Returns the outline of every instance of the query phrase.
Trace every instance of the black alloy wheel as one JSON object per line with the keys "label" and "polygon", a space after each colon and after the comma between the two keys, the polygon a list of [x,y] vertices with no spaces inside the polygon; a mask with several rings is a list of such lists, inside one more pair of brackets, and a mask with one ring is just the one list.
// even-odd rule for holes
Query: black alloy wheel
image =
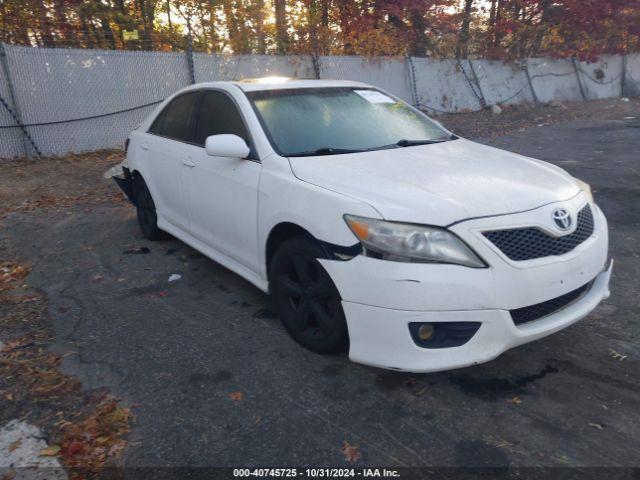
{"label": "black alloy wheel", "polygon": [[323,252],[319,245],[306,237],[296,237],[283,243],[277,251],[271,263],[270,274],[270,282],[272,298],[276,312],[287,330],[295,340],[308,349],[318,353],[335,353],[345,350],[348,345],[348,333],[339,293],[330,277],[317,259],[323,257]]}

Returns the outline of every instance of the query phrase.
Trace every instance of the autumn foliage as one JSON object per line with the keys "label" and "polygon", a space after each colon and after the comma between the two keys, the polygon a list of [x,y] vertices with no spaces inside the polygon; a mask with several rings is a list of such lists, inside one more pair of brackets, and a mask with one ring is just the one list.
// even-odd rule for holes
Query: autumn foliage
{"label": "autumn foliage", "polygon": [[[209,0],[4,0],[0,5],[0,39],[5,42],[28,45],[118,49],[180,50],[186,48],[188,32],[194,49],[209,52],[239,53],[401,55],[448,57],[459,56],[511,59],[533,56],[576,56],[589,60],[603,53],[626,53],[640,50],[640,0]],[[124,31],[136,31],[137,39],[124,39]]]}

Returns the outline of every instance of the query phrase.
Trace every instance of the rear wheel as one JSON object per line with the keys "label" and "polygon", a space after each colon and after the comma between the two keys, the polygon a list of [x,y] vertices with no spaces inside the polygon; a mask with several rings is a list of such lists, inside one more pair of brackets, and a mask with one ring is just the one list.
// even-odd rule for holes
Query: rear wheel
{"label": "rear wheel", "polygon": [[137,176],[135,180],[135,196],[138,222],[144,237],[150,240],[161,240],[164,236],[164,232],[157,227],[157,217],[155,204],[146,184],[144,180],[141,176]]}
{"label": "rear wheel", "polygon": [[348,345],[348,331],[339,293],[330,277],[317,259],[323,256],[323,252],[319,245],[306,237],[297,237],[286,241],[276,251],[270,266],[270,284],[272,299],[276,312],[287,330],[296,341],[308,349],[318,353],[335,353],[345,350]]}

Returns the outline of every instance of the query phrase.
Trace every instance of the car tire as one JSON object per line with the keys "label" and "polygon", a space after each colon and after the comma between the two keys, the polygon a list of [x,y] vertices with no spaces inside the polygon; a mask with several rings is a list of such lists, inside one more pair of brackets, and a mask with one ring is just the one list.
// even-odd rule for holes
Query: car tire
{"label": "car tire", "polygon": [[286,241],[277,249],[270,264],[269,274],[272,303],[277,314],[289,334],[300,344],[311,351],[324,354],[341,352],[347,349],[349,340],[347,326],[338,290],[329,275],[317,259],[325,255],[319,244],[306,236],[300,236]]}
{"label": "car tire", "polygon": [[153,241],[164,238],[164,232],[157,227],[157,215],[154,201],[148,188],[143,178],[138,175],[135,180],[135,195],[138,223],[144,237]]}

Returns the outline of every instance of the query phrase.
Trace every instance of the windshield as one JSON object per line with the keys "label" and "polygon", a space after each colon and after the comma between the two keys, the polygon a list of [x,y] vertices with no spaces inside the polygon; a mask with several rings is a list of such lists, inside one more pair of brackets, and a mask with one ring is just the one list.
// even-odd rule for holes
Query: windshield
{"label": "windshield", "polygon": [[246,92],[275,150],[285,156],[322,155],[339,154],[387,148],[394,148],[450,140],[450,135],[427,117],[403,102],[394,99],[376,90],[347,87],[277,90]]}

